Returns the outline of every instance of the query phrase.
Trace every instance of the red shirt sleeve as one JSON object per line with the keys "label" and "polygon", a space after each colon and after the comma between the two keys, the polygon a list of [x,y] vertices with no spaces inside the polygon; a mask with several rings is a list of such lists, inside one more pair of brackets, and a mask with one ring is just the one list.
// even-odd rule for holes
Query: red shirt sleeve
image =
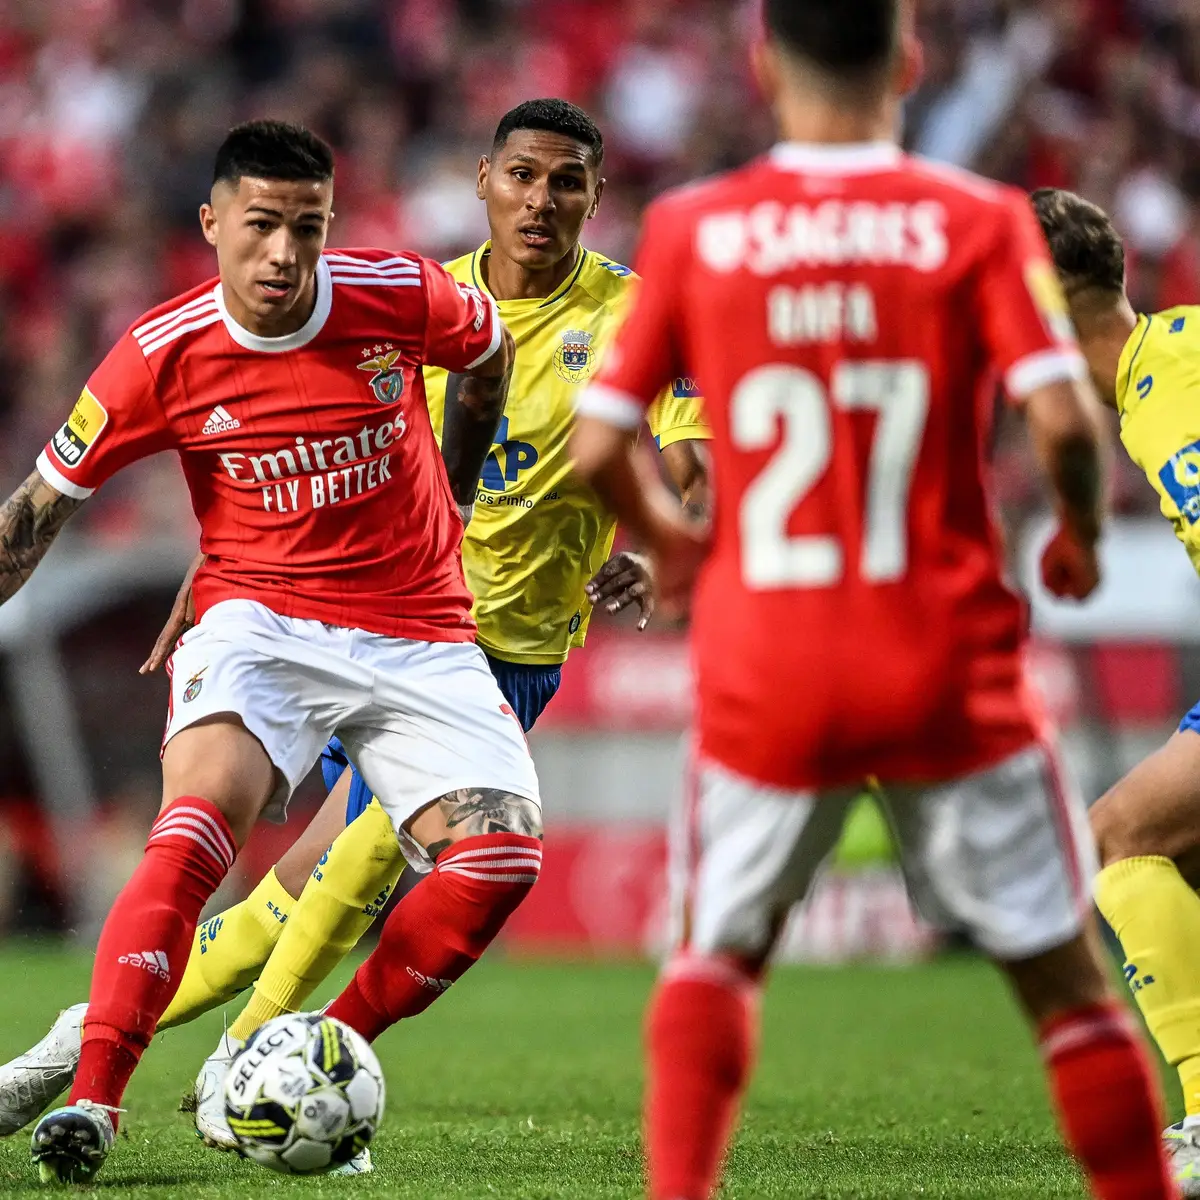
{"label": "red shirt sleeve", "polygon": [[682,326],[678,304],[686,243],[679,230],[686,227],[659,202],[648,209],[636,261],[641,280],[629,311],[614,344],[605,355],[596,379],[581,396],[577,411],[632,429],[644,419],[645,411],[675,378],[687,374],[682,351]]}
{"label": "red shirt sleeve", "polygon": [[1059,381],[1086,377],[1086,367],[1075,338],[1064,296],[1038,222],[1025,196],[1014,194],[1003,208],[978,279],[977,294],[981,330],[991,362],[1002,377],[1009,397],[1018,402],[1039,388]]}
{"label": "red shirt sleeve", "polygon": [[438,264],[428,260],[422,260],[423,284],[427,311],[424,354],[425,364],[456,372],[470,370],[485,361],[495,353],[501,342],[501,324],[498,310],[494,300],[472,285],[458,282]]}
{"label": "red shirt sleeve", "polygon": [[170,447],[174,442],[160,402],[150,368],[131,333],[126,332],[91,375],[70,415],[37,458],[37,469],[47,482],[64,494],[80,500],[87,497],[111,475],[132,462]]}

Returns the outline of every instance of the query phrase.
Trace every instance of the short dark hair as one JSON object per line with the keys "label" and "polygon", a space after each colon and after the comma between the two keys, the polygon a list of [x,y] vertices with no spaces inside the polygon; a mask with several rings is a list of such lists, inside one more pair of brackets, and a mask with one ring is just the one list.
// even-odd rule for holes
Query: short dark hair
{"label": "short dark hair", "polygon": [[595,122],[583,109],[565,100],[554,98],[544,98],[523,102],[505,114],[498,125],[493,142],[493,154],[501,149],[511,134],[519,130],[541,130],[560,134],[587,146],[595,167],[600,168],[604,155],[603,137]]}
{"label": "short dark hair", "polygon": [[854,0],[851,5],[838,4],[830,0],[763,0],[763,16],[769,36],[786,50],[800,57],[834,79],[854,81],[880,73],[890,64],[898,48],[900,27],[898,0]]}
{"label": "short dark hair", "polygon": [[1122,242],[1107,214],[1096,205],[1069,191],[1043,187],[1032,194],[1031,201],[1048,243],[1055,266],[1068,293],[1090,287],[1112,292],[1122,292],[1125,282],[1125,254]]}
{"label": "short dark hair", "polygon": [[255,120],[238,125],[229,131],[216,154],[213,181],[228,183],[236,187],[242,177],[290,181],[330,180],[334,173],[334,159],[332,149],[323,139],[302,126],[274,120]]}

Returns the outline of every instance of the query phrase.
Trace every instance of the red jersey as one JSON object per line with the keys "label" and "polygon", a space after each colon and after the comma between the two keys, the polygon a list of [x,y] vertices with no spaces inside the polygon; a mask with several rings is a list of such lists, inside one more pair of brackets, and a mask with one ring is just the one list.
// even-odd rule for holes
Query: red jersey
{"label": "red jersey", "polygon": [[741,170],[660,198],[647,214],[638,268],[644,280],[634,307],[581,410],[629,426],[671,377],[693,375],[707,400],[717,500],[712,552],[701,572],[694,601],[692,630],[700,753],[752,779],[793,789],[853,782],[872,774],[895,781],[944,779],[998,761],[1036,739],[1041,715],[1023,679],[1024,606],[1003,580],[1002,551],[990,511],[985,452],[997,379],[1018,399],[1046,384],[1085,373],[1046,248],[1026,198],[1015,191],[905,157],[891,144],[833,147],[786,146]]}
{"label": "red jersey", "polygon": [[315,311],[304,326],[289,336],[263,339],[236,323],[226,309],[219,281],[210,281],[145,314],[126,332],[92,375],[71,415],[38,458],[37,468],[52,487],[83,499],[123,465],[162,450],[175,449],[180,456],[208,559],[193,583],[198,616],[219,601],[236,598],[257,600],[278,614],[428,641],[469,641],[475,635],[459,555],[462,527],[427,413],[422,368],[426,362],[459,372],[487,359],[500,344],[501,324],[493,301],[417,255],[359,250],[328,252],[317,266]]}

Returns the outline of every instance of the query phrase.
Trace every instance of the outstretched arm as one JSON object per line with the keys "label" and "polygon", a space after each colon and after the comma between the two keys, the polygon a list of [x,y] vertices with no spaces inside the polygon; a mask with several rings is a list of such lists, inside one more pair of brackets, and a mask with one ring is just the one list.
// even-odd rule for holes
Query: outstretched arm
{"label": "outstretched arm", "polygon": [[205,562],[206,556],[202,551],[193,560],[178,591],[168,620],[161,631],[149,657],[139,669],[139,674],[153,673],[170,657],[178,640],[195,622],[195,609],[192,586],[196,573]]}
{"label": "outstretched arm", "polygon": [[0,603],[7,601],[24,585],[44,557],[68,519],[85,501],[67,496],[55,489],[35,469],[0,508]]}
{"label": "outstretched arm", "polygon": [[664,446],[660,453],[672,481],[679,492],[682,505],[691,516],[703,519],[710,515],[711,492],[708,451],[704,439],[688,438]]}
{"label": "outstretched arm", "polygon": [[442,454],[454,497],[466,521],[474,503],[480,474],[503,416],[515,355],[515,344],[507,328],[502,327],[501,344],[492,356],[472,371],[450,374],[447,381],[442,438]]}
{"label": "outstretched arm", "polygon": [[1056,596],[1080,600],[1086,598],[1099,583],[1100,574],[1096,547],[1103,527],[1104,464],[1103,457],[1104,435],[1097,404],[1089,386],[1064,381],[1036,389],[1025,401],[1026,420],[1038,461],[1052,488],[1060,528],[1042,553],[1043,584]]}
{"label": "outstretched arm", "polygon": [[[586,594],[593,606],[603,605],[608,612],[616,613],[636,602],[640,608],[639,631],[647,626],[654,612],[654,582],[652,564],[646,556],[622,550],[609,559],[586,585]],[[660,454],[672,482],[679,492],[682,506],[690,517],[703,521],[709,517],[711,507],[708,456],[703,438],[686,438],[662,447]]]}

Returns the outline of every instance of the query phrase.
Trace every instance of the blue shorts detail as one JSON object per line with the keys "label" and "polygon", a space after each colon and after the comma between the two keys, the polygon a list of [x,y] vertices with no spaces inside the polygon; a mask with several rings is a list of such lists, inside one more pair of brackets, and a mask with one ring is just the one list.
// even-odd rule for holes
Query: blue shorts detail
{"label": "blue shorts detail", "polygon": [[[561,681],[561,664],[552,666],[510,663],[485,655],[489,666],[505,699],[512,708],[524,731],[531,729],[559,688]],[[372,792],[358,772],[349,761],[345,750],[338,737],[333,737],[323,752],[320,760],[326,791],[332,789],[348,765],[351,769],[352,775],[346,813],[347,824],[361,815],[371,801]]]}
{"label": "blue shorts detail", "polygon": [[1200,701],[1184,716],[1179,726],[1179,732],[1190,731],[1200,733]]}
{"label": "blue shorts detail", "polygon": [[513,709],[524,731],[530,731],[561,685],[562,664],[550,666],[512,663],[497,659],[485,654],[490,669],[505,698]]}

